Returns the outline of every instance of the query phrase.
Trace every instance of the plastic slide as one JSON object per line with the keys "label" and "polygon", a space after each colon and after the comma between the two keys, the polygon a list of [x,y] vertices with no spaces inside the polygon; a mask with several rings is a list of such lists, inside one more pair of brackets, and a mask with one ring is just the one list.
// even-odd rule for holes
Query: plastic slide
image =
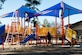
{"label": "plastic slide", "polygon": [[70,42],[72,42],[72,39],[76,39],[76,32],[73,30],[69,28],[66,33],[66,39]]}
{"label": "plastic slide", "polygon": [[34,38],[35,34],[32,34],[28,36],[21,42],[19,43],[21,44],[25,44],[29,39]]}

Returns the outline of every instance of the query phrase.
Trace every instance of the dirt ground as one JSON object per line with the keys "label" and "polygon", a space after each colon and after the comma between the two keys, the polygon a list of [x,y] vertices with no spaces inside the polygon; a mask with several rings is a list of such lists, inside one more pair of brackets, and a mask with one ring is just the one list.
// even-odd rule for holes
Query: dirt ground
{"label": "dirt ground", "polygon": [[54,46],[56,45],[52,46],[50,45],[48,46],[37,46],[27,47],[29,48],[24,47],[19,50],[15,50],[15,49],[12,51],[0,51],[0,54],[2,54],[9,55],[7,54],[14,55],[20,55],[18,54],[25,55],[82,55],[82,48],[78,47],[66,47]]}

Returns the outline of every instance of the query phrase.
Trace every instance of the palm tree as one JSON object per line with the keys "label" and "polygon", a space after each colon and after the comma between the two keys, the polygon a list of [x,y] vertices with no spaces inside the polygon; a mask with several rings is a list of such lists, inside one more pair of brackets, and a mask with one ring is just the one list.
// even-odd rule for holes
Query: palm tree
{"label": "palm tree", "polygon": [[5,4],[3,3],[7,0],[0,0],[0,9],[2,9],[2,4]]}

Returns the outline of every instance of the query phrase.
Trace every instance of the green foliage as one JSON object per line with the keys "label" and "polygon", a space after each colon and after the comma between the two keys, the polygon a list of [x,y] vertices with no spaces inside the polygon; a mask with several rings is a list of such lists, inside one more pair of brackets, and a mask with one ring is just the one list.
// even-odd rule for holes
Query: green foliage
{"label": "green foliage", "polygon": [[[36,6],[40,5],[41,1],[42,0],[25,0],[26,2],[25,6],[26,6],[36,11],[40,11]],[[34,27],[36,23],[37,24],[39,25],[40,23],[38,19],[38,17],[34,17],[34,19],[30,22],[34,24]]]}
{"label": "green foliage", "polygon": [[47,19],[44,19],[43,24],[44,27],[48,27],[55,26],[51,23],[49,23]]}
{"label": "green foliage", "polygon": [[34,10],[39,11],[39,10],[36,6],[40,5],[41,1],[42,0],[25,0],[27,3],[25,5],[30,8]]}
{"label": "green foliage", "polygon": [[2,9],[2,4],[5,4],[3,3],[7,0],[0,0],[0,9]]}
{"label": "green foliage", "polygon": [[6,0],[0,0],[3,4]]}

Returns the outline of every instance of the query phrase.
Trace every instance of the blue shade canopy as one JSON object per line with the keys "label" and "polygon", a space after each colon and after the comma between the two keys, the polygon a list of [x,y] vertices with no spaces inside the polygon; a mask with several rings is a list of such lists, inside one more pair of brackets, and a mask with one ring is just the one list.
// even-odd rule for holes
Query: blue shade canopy
{"label": "blue shade canopy", "polygon": [[7,13],[1,16],[0,17],[3,18],[8,17],[12,17],[14,12],[9,12],[11,13]]}
{"label": "blue shade canopy", "polygon": [[62,3],[59,3],[51,7],[39,12],[34,15],[39,16],[52,16],[59,17],[59,11],[61,8],[60,4]]}
{"label": "blue shade canopy", "polygon": [[52,16],[59,17],[59,10],[45,10],[47,11],[42,11],[38,13],[35,14],[35,16]]}
{"label": "blue shade canopy", "polygon": [[66,17],[70,15],[78,14],[82,13],[82,11],[69,5],[65,3],[64,4],[64,17]]}
{"label": "blue shade canopy", "polygon": [[23,6],[19,8],[18,11],[18,16],[23,18],[24,16],[25,18],[25,13],[27,13],[29,18],[31,18],[35,16],[33,15],[37,12],[33,10],[26,7],[27,6]]}
{"label": "blue shade canopy", "polygon": [[[2,38],[4,37],[1,35],[5,34],[5,25],[0,24],[0,44],[4,43],[3,42]],[[4,40],[5,40],[5,39],[4,38]]]}
{"label": "blue shade canopy", "polygon": [[5,14],[1,16],[2,18],[9,17],[15,17],[15,16],[23,18],[25,17],[25,13],[27,13],[29,18],[31,18],[35,16],[33,15],[37,12],[33,10],[26,7],[26,6],[22,6],[14,12],[12,12]]}
{"label": "blue shade canopy", "polygon": [[[64,9],[63,15],[64,14],[63,16],[64,18],[70,15],[72,15],[82,13],[82,11],[71,6],[63,2],[61,2],[53,6],[42,11],[36,14],[38,16],[52,16],[59,17],[59,11],[62,9]],[[52,12],[47,12],[47,11],[51,11]],[[45,12],[47,13],[44,13]]]}
{"label": "blue shade canopy", "polygon": [[4,34],[5,32],[5,25],[0,25],[0,35]]}

